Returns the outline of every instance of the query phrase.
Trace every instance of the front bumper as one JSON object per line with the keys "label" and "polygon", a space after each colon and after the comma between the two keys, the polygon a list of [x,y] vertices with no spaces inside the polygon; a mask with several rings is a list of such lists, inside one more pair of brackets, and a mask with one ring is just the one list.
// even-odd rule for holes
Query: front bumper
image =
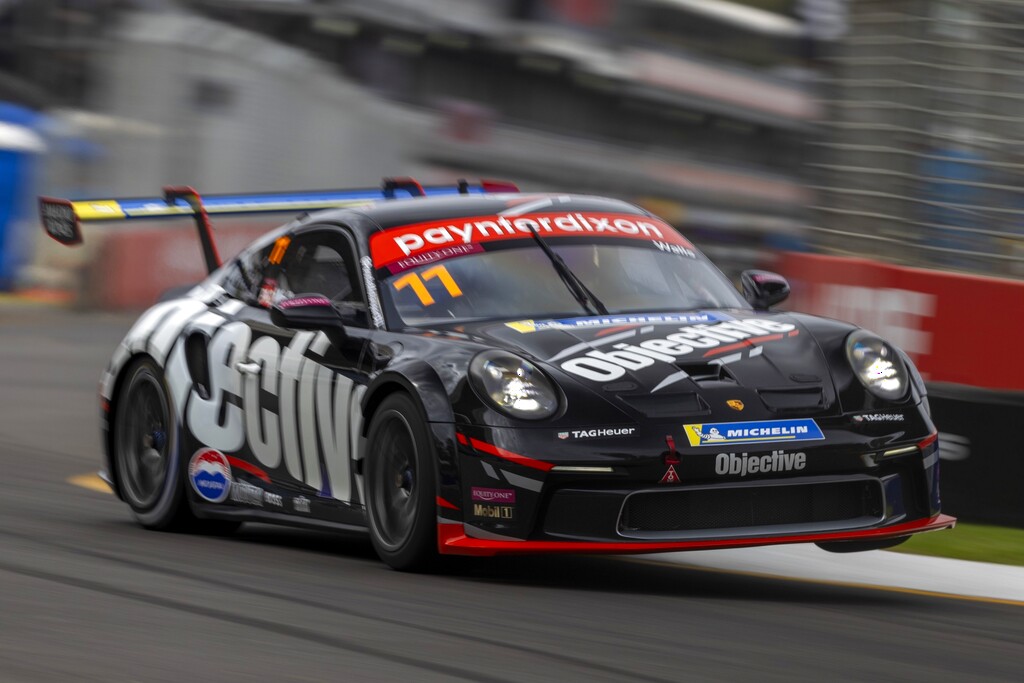
{"label": "front bumper", "polygon": [[[438,509],[439,551],[446,554],[550,553],[641,553],[793,543],[885,540],[952,526],[956,519],[940,514],[938,489],[939,461],[935,435],[897,443],[854,441],[842,445],[834,441],[800,449],[800,457],[806,452],[806,465],[793,472],[779,472],[772,466],[767,474],[713,470],[726,454],[713,450],[682,452],[677,478],[658,481],[666,472],[664,454],[622,452],[588,462],[534,459],[526,439],[507,438],[499,445],[484,439],[503,436],[496,431],[476,437],[458,429],[450,452],[451,486],[442,488]],[[753,457],[767,464],[780,465],[788,455],[773,460],[774,452]],[[517,440],[523,448],[511,451]]]}

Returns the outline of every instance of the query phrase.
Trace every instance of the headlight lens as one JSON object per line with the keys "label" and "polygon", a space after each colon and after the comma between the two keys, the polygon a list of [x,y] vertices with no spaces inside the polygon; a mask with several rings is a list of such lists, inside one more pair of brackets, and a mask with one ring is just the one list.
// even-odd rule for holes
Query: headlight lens
{"label": "headlight lens", "polygon": [[892,346],[876,336],[862,329],[849,335],[846,345],[846,354],[851,366],[861,383],[875,396],[889,400],[898,400],[903,398],[906,394],[909,383],[909,373],[901,357]]}
{"label": "headlight lens", "polygon": [[551,382],[537,366],[511,353],[500,351],[484,351],[476,356],[469,365],[470,376],[483,396],[487,397],[498,410],[516,418],[534,420],[547,418],[554,414],[558,407],[558,394]]}

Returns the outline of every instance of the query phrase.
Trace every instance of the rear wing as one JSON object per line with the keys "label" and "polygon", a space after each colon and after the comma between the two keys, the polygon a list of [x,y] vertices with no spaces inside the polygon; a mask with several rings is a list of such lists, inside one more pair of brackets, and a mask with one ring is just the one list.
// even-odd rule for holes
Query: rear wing
{"label": "rear wing", "polygon": [[385,178],[381,188],[249,194],[228,194],[201,196],[192,187],[163,187],[163,197],[152,198],[71,200],[40,196],[40,211],[44,232],[63,245],[76,245],[82,242],[81,223],[161,219],[190,217],[195,220],[207,268],[210,273],[221,265],[221,260],[214,241],[210,215],[250,215],[289,212],[294,213],[334,208],[360,206],[393,199],[464,194],[481,194],[519,191],[512,183],[485,180],[475,184],[461,180],[450,186],[424,186],[413,178]]}

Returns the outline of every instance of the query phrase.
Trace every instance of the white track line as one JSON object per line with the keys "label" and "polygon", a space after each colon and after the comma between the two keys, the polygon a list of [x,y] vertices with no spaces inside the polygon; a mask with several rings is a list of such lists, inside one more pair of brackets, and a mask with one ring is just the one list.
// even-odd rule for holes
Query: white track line
{"label": "white track line", "polygon": [[747,573],[790,579],[832,582],[870,587],[882,587],[1024,603],[1024,567],[921,556],[879,550],[844,554],[829,553],[809,544],[800,544],[742,549],[713,550],[690,553],[676,553],[661,555],[658,559],[677,564],[709,569]]}

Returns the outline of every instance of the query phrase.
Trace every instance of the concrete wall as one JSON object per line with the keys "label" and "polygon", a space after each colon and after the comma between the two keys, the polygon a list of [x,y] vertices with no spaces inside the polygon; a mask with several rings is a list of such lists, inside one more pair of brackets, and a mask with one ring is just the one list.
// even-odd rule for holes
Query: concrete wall
{"label": "concrete wall", "polygon": [[274,190],[366,184],[366,180],[403,172],[402,149],[408,147],[407,135],[395,107],[367,95],[364,90],[341,79],[326,66],[300,52],[251,33],[189,15],[129,15],[98,76],[97,109],[150,126],[148,134],[133,134],[120,130],[109,130],[102,139],[109,152],[98,174],[116,195],[151,194],[163,184],[190,184],[210,193],[246,189]]}

